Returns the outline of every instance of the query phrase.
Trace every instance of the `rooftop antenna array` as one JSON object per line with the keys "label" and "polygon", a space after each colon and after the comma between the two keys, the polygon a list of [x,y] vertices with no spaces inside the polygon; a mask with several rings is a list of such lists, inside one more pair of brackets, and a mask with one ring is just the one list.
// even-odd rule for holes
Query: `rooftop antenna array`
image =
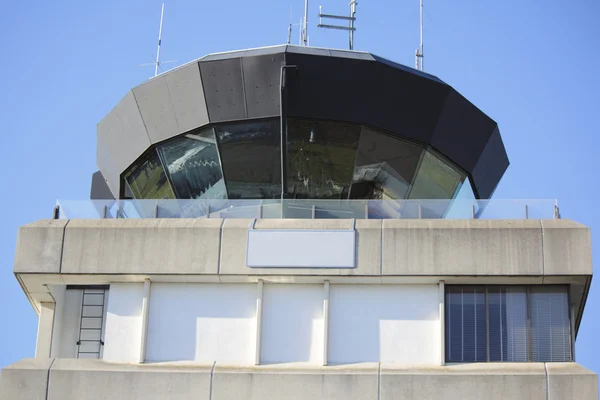
{"label": "rooftop antenna array", "polygon": [[[319,7],[319,23],[317,26],[321,28],[332,29],[345,30],[349,32],[349,49],[352,50],[354,49],[354,34],[356,30],[354,25],[356,20],[356,8],[357,4],[358,4],[356,0],[350,0],[349,7],[350,5],[350,12],[349,16],[345,16],[329,14],[324,14],[322,11],[322,6]],[[333,25],[327,24],[323,24],[323,18],[329,19],[342,20],[348,21],[348,26]]]}
{"label": "rooftop antenna array", "polygon": [[415,67],[417,70],[424,71],[424,61],[423,38],[423,0],[420,0],[420,48],[416,50],[415,55]]}
{"label": "rooftop antenna array", "polygon": [[158,76],[158,70],[160,69],[162,73],[162,69],[161,64],[174,63],[177,61],[173,60],[168,61],[160,62],[160,53],[162,37],[162,31],[164,12],[164,3],[162,3],[159,29],[158,42],[157,52],[156,54],[155,61],[152,63],[141,64],[141,66],[151,66],[151,65],[155,66],[155,71],[154,76]]}

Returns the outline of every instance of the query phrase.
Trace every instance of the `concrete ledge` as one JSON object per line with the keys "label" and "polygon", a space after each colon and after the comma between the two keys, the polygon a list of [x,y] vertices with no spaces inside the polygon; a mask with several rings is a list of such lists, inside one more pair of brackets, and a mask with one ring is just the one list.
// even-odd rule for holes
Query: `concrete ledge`
{"label": "concrete ledge", "polygon": [[52,364],[53,359],[23,359],[9,366],[5,367],[0,375],[0,400],[14,400],[18,399],[37,400],[46,400],[46,390],[48,382],[48,370]]}
{"label": "concrete ledge", "polygon": [[105,220],[71,220],[65,231],[63,259],[61,273],[66,274],[182,274],[216,274],[218,265],[221,220],[217,219],[107,219]]}
{"label": "concrete ledge", "polygon": [[142,365],[110,364],[99,360],[72,359],[56,359],[50,373],[50,378],[48,390],[48,400],[92,400],[109,399],[113,400],[144,399],[196,399],[201,400],[210,398],[210,385],[212,364],[208,366]]}
{"label": "concrete ledge", "polygon": [[212,397],[213,400],[245,399],[252,400],[286,399],[295,400],[314,399],[345,400],[377,400],[378,386],[378,363],[373,363],[341,367],[303,368],[293,365],[289,366],[283,365],[248,368],[239,368],[215,366]]}
{"label": "concrete ledge", "polygon": [[63,245],[63,240],[65,228],[69,221],[67,220],[42,220],[20,227],[18,233],[16,250],[14,264],[14,272],[59,273],[60,271],[61,256]]}
{"label": "concrete ledge", "polygon": [[543,235],[544,275],[592,275],[592,250],[590,229],[584,225],[568,220],[542,220]]}
{"label": "concrete ledge", "polygon": [[598,375],[576,363],[546,363],[548,378],[548,400],[571,399],[594,400],[598,399]]}
{"label": "concrete ledge", "polygon": [[540,221],[527,220],[383,220],[382,275],[543,275],[542,234]]}
{"label": "concrete ledge", "polygon": [[403,399],[426,400],[444,399],[449,400],[479,400],[483,399],[496,400],[503,400],[507,399],[516,400],[546,400],[546,377],[543,363],[522,364],[482,364],[468,364],[427,368],[401,368],[388,364],[382,364],[381,371],[381,400]]}

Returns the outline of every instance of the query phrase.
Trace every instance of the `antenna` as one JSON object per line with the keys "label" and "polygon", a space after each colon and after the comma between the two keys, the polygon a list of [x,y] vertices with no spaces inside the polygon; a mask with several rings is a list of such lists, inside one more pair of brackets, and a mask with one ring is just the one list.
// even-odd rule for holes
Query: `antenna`
{"label": "antenna", "polygon": [[159,28],[158,43],[157,52],[155,60],[153,63],[142,64],[139,66],[146,66],[155,65],[155,71],[154,76],[157,76],[159,68],[160,68],[162,72],[161,64],[172,63],[176,62],[176,60],[165,61],[161,63],[160,60],[160,53],[162,37],[162,31],[164,12],[164,3],[162,3],[161,11],[161,15]]}
{"label": "antenna", "polygon": [[308,0],[305,0],[304,15],[304,16],[301,22],[302,26],[301,31],[301,41],[303,46],[307,46],[308,44],[308,29],[307,31],[308,25]]}
{"label": "antenna", "polygon": [[[357,4],[358,4],[356,0],[351,0],[349,4],[350,8],[350,12],[349,16],[345,16],[328,14],[323,14],[322,10],[322,6],[319,7],[319,23],[317,26],[321,28],[332,29],[345,30],[349,31],[349,49],[352,50],[354,49],[354,34],[356,30],[354,25],[356,20],[356,8]],[[322,23],[323,18],[342,20],[348,21],[348,26],[331,25]]]}
{"label": "antenna", "polygon": [[423,38],[423,0],[420,0],[420,49],[417,49],[415,53],[415,66],[417,70],[423,71],[424,69],[424,61]]}

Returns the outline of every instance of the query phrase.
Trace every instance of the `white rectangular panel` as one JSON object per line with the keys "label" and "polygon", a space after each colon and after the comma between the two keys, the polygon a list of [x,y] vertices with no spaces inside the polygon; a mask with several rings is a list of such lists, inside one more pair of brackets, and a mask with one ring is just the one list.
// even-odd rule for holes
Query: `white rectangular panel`
{"label": "white rectangular panel", "polygon": [[437,285],[330,285],[329,337],[328,348],[329,361],[333,363],[388,362],[421,365],[439,365],[440,337],[440,324],[438,310],[438,292]]}
{"label": "white rectangular panel", "polygon": [[256,284],[181,284],[153,283],[149,310],[146,355],[148,361],[181,361],[186,360],[209,363],[214,361],[228,363],[254,364],[256,339]]}
{"label": "white rectangular panel", "polygon": [[332,231],[321,230],[317,231],[307,230],[250,230],[248,235],[247,256],[246,264],[250,267],[312,268],[355,268],[355,231],[344,231],[340,230]]}
{"label": "white rectangular panel", "polygon": [[322,363],[323,341],[323,285],[291,284],[265,284],[263,290],[263,305],[261,363],[308,362],[318,364]]}
{"label": "white rectangular panel", "polygon": [[107,361],[120,362],[131,362],[135,363],[139,362],[139,356],[141,340],[142,314],[143,284],[139,283],[113,283],[110,287],[110,294],[108,298],[108,302],[104,340],[105,344],[103,352],[103,359]]}

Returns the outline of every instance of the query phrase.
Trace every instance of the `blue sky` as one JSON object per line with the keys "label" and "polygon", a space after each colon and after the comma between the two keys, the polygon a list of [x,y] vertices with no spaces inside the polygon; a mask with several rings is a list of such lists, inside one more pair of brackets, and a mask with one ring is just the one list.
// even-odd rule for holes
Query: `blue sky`
{"label": "blue sky", "polygon": [[[95,169],[95,126],[129,89],[153,75],[153,67],[138,67],[154,58],[161,0],[47,1],[5,1],[0,18],[1,55],[0,138],[0,180],[5,188],[0,199],[3,216],[0,228],[0,321],[10,321],[0,329],[0,367],[34,355],[37,318],[12,273],[17,226],[50,216],[56,199],[88,199],[90,179]],[[530,2],[507,0],[494,2],[426,0],[425,35],[426,70],[446,81],[498,122],[512,164],[495,192],[495,198],[558,198],[563,217],[588,225],[593,231],[595,265],[600,254],[600,232],[599,135],[597,119],[600,112],[600,2],[593,0]],[[293,23],[299,22],[303,7],[302,0],[208,1],[166,0],[162,59],[185,63],[208,53],[285,43],[291,10]],[[413,67],[418,38],[418,1],[365,0],[358,3],[356,47]],[[594,279],[577,342],[578,363],[600,372],[600,345],[597,339],[600,323],[600,282]],[[347,35],[340,31],[324,31],[316,28],[319,1],[310,1],[309,33],[312,46],[347,48]],[[326,13],[347,13],[347,0],[321,0]],[[297,26],[292,36],[297,41]]]}

